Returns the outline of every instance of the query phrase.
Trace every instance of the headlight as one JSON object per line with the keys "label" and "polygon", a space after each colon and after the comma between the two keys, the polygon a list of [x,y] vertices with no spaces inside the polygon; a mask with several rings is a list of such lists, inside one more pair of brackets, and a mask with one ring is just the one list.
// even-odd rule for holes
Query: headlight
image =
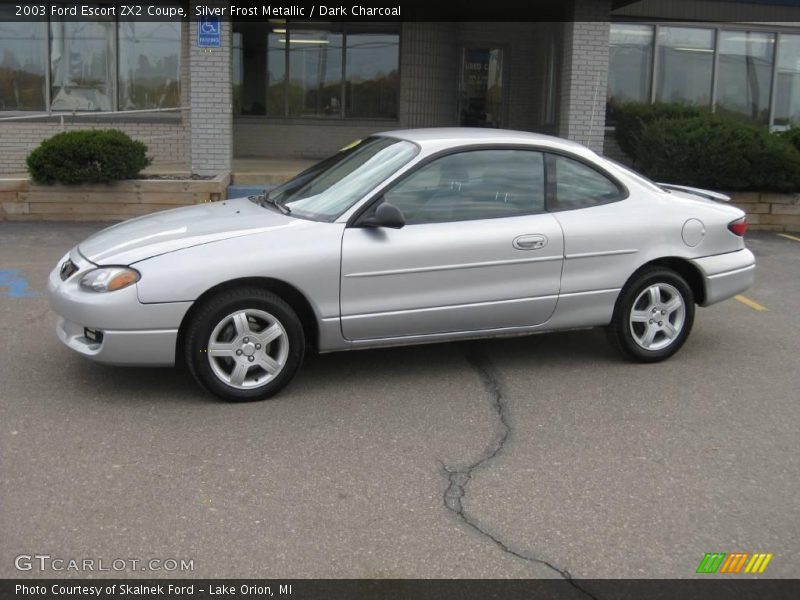
{"label": "headlight", "polygon": [[137,282],[140,278],[139,272],[129,267],[102,267],[93,270],[84,275],[80,281],[80,286],[87,290],[95,292],[109,292],[119,290]]}

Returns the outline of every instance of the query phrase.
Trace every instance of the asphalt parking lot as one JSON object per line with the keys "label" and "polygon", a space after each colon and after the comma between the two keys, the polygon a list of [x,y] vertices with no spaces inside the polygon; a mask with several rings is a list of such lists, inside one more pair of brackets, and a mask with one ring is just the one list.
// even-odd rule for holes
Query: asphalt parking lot
{"label": "asphalt parking lot", "polygon": [[235,405],[220,402],[198,389],[185,372],[168,369],[126,369],[94,365],[60,346],[44,293],[47,273],[70,247],[101,225],[0,223],[0,362],[0,577],[77,576],[81,574],[15,570],[15,556],[40,553],[63,558],[192,558],[195,569],[182,577],[503,577],[692,577],[706,551],[775,553],[763,577],[800,577],[800,241],[768,232],[748,235],[748,244],[758,257],[757,283],[742,302],[733,299],[698,312],[693,334],[680,353],[665,363],[641,366],[622,361],[607,345],[602,330],[578,331],[511,339],[311,356],[293,384],[273,401]]}

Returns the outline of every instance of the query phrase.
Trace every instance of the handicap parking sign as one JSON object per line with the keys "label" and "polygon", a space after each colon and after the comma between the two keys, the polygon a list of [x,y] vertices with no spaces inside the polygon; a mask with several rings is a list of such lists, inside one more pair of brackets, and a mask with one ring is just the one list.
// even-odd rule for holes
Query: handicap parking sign
{"label": "handicap parking sign", "polygon": [[198,20],[198,32],[197,41],[198,47],[204,48],[213,47],[221,47],[221,35],[222,23],[219,16],[201,16]]}

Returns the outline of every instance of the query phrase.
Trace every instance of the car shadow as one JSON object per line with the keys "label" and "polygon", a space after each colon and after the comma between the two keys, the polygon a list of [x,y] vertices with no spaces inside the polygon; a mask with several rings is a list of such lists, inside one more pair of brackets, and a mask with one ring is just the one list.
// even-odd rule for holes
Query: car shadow
{"label": "car shadow", "polygon": [[[332,386],[357,386],[360,380],[407,377],[416,370],[440,369],[460,373],[470,355],[480,354],[492,361],[499,370],[505,366],[535,370],[543,367],[574,366],[580,363],[591,365],[618,363],[622,361],[606,341],[601,328],[502,338],[464,341],[307,355],[296,380],[276,398],[288,398],[300,395],[321,395]],[[65,371],[72,382],[66,385],[92,391],[91,396],[102,402],[117,401],[129,403],[213,404],[221,401],[194,382],[184,365],[173,368],[123,367],[98,364],[76,357],[71,357]]]}

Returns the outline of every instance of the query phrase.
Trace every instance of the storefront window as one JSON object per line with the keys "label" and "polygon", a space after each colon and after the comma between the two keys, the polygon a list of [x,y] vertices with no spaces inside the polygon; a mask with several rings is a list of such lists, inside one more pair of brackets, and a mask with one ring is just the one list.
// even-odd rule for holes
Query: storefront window
{"label": "storefront window", "polygon": [[717,82],[716,108],[717,112],[737,115],[759,124],[768,125],[770,97],[774,56],[775,34],[769,33],[738,31],[720,31],[719,70]]}
{"label": "storefront window", "polygon": [[115,51],[113,36],[115,23],[111,21],[79,22],[60,21],[52,21],[50,30],[51,38],[50,64],[51,74],[51,108],[57,111],[108,111],[112,109],[114,96],[112,86]]}
{"label": "storefront window", "polygon": [[47,35],[46,23],[8,22],[0,22],[0,110],[44,110],[46,101]]}
{"label": "storefront window", "polygon": [[276,27],[267,35],[267,110],[265,114],[283,116],[286,110],[286,24]]}
{"label": "storefront window", "polygon": [[346,116],[365,118],[398,118],[399,68],[399,40],[396,33],[364,30],[356,30],[347,32],[346,41],[346,88],[345,92]]}
{"label": "storefront window", "polygon": [[327,116],[340,117],[342,113],[342,61],[343,35],[333,29],[319,29],[296,25],[290,31],[288,37],[283,37],[282,42],[289,50],[289,116]]}
{"label": "storefront window", "polygon": [[0,111],[47,111],[48,107],[54,111],[102,111],[176,108],[180,106],[181,67],[181,24],[177,22],[143,22],[119,21],[109,18],[95,21],[73,21],[52,19],[48,22],[0,22]]}
{"label": "storefront window", "polygon": [[[647,89],[650,85],[648,62],[651,48],[655,47],[653,91],[655,102],[680,103],[711,108],[715,113],[734,116],[760,125],[781,129],[800,125],[800,32],[790,32],[734,30],[732,25],[704,27],[623,23],[613,23],[610,27],[610,50],[607,121],[613,125],[613,107],[627,101],[649,102]],[[657,35],[653,41],[651,33],[654,29]]]}
{"label": "storefront window", "polygon": [[503,110],[503,56],[504,52],[502,48],[473,47],[465,47],[463,51],[462,64],[462,81],[460,93],[460,125],[467,127],[479,127],[500,128]]}
{"label": "storefront window", "polygon": [[180,55],[181,41],[180,22],[134,22],[128,21],[119,23],[119,96],[118,109],[126,110],[160,108],[180,106]]}
{"label": "storefront window", "polygon": [[783,128],[791,126],[800,126],[800,34],[782,34],[779,39],[776,89],[775,90],[774,114],[773,125]]}
{"label": "storefront window", "polygon": [[234,107],[236,114],[298,117],[351,118],[397,118],[399,99],[399,35],[397,26],[376,24],[290,23],[278,20],[259,23],[234,23]]}
{"label": "storefront window", "polygon": [[609,118],[613,119],[614,108],[627,102],[650,102],[653,35],[653,27],[648,25],[612,24],[610,31],[609,75],[607,100],[609,111]]}
{"label": "storefront window", "polygon": [[710,107],[712,82],[714,56],[714,30],[688,27],[660,27],[658,31],[656,71],[656,101],[680,103]]}
{"label": "storefront window", "polygon": [[232,37],[232,69],[231,73],[232,91],[232,105],[234,114],[239,114],[243,113],[242,106],[243,53],[243,34],[240,32],[233,32]]}

